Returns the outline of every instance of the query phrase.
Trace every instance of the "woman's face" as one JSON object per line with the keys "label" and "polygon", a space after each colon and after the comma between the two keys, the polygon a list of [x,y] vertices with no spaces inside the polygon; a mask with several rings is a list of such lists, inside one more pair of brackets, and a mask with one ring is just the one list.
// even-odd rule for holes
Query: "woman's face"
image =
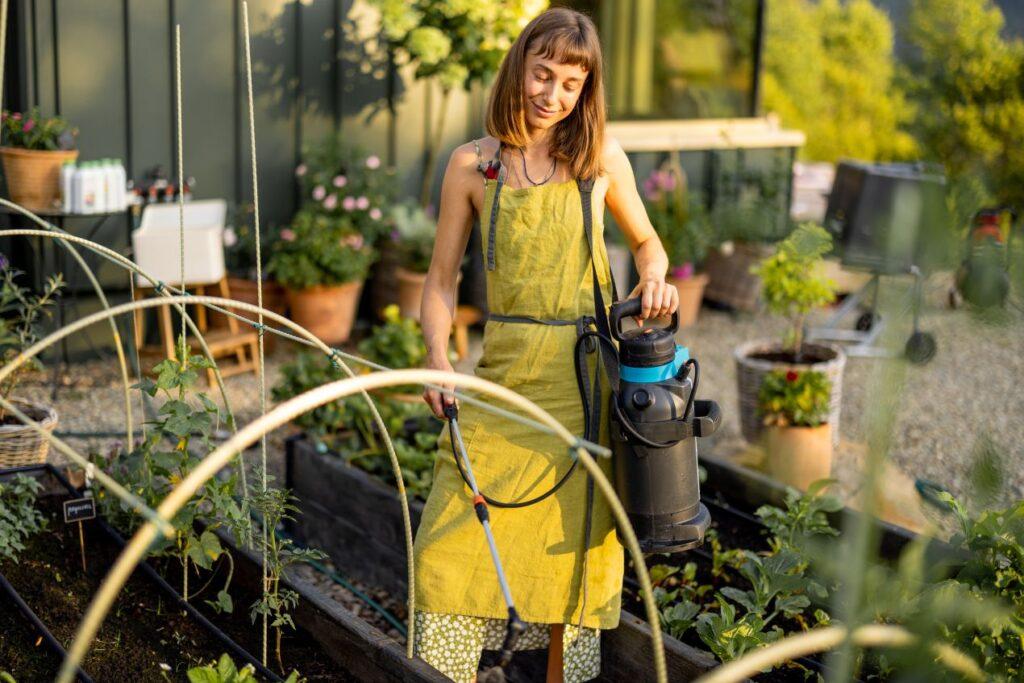
{"label": "woman's face", "polygon": [[587,77],[587,72],[581,66],[565,64],[549,59],[543,58],[533,51],[527,55],[525,70],[524,92],[526,99],[526,121],[530,128],[544,130],[549,129],[570,115],[577,103]]}

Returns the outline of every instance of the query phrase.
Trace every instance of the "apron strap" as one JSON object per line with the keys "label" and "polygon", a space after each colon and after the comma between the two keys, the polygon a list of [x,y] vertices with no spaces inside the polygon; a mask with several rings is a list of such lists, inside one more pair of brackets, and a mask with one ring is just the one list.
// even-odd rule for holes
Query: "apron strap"
{"label": "apron strap", "polygon": [[495,252],[497,225],[499,210],[499,203],[501,190],[507,178],[507,170],[500,160],[502,145],[499,141],[498,149],[494,159],[491,163],[493,169],[496,165],[497,171],[497,181],[490,214],[489,219],[487,257],[487,270],[494,271],[496,267],[495,258]]}

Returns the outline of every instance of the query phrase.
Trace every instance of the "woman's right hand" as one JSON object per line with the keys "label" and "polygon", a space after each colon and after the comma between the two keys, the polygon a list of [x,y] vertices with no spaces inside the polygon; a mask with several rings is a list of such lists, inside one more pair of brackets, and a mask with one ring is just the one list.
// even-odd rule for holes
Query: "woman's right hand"
{"label": "woman's right hand", "polygon": [[[445,395],[437,389],[426,387],[423,393],[423,398],[431,410],[435,417],[443,420],[447,419],[444,413],[444,408],[445,404],[458,403],[452,394]],[[426,369],[454,372],[454,368],[445,355],[437,358],[428,357],[426,364]],[[452,384],[445,383],[441,385],[447,392],[453,392],[456,387]]]}

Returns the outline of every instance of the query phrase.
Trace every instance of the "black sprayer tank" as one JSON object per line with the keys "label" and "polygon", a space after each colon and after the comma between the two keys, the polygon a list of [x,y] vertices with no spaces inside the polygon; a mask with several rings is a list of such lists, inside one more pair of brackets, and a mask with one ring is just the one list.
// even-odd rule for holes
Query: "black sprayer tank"
{"label": "black sprayer tank", "polygon": [[687,349],[675,343],[674,334],[679,326],[676,314],[668,328],[638,328],[622,332],[622,318],[639,314],[639,299],[632,299],[613,305],[610,314],[611,332],[619,344],[619,390],[611,397],[611,438],[614,457],[616,489],[645,553],[680,551],[700,545],[710,521],[709,513],[700,500],[696,439],[712,434],[720,422],[720,410],[714,401],[697,401],[695,384],[699,383],[699,363],[689,357]]}

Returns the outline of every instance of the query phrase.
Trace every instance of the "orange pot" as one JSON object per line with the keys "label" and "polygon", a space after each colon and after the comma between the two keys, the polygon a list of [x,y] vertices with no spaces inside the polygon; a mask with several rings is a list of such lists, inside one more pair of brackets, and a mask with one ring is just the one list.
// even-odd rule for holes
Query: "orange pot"
{"label": "orange pot", "polygon": [[364,281],[358,281],[335,286],[318,286],[302,290],[286,290],[291,319],[311,332],[327,344],[337,344],[347,341],[351,332],[362,287]]}
{"label": "orange pot", "polygon": [[706,273],[699,273],[689,278],[681,279],[670,276],[666,278],[666,282],[675,286],[679,295],[679,323],[680,329],[696,323],[703,299],[703,294],[709,278]]}
{"label": "orange pot", "polygon": [[[398,301],[402,316],[415,319],[419,323],[421,313],[420,309],[426,277],[426,273],[418,273],[399,267],[395,270],[398,284]],[[462,276],[461,271],[457,276],[456,286],[461,281]],[[456,305],[458,304],[457,289],[456,290]]]}
{"label": "orange pot", "polygon": [[0,147],[0,154],[9,195],[12,201],[30,210],[50,210],[60,208],[61,201],[60,172],[62,165],[68,161],[75,161],[80,153],[76,150],[32,150],[10,147]]}
{"label": "orange pot", "polygon": [[813,482],[830,476],[833,449],[832,442],[831,425],[826,423],[816,427],[766,427],[764,431],[764,445],[766,453],[766,469],[771,476],[783,483],[804,490]]}
{"label": "orange pot", "polygon": [[[255,280],[229,276],[227,282],[231,299],[254,305],[258,303],[257,284]],[[274,280],[266,280],[263,284],[263,303],[265,308],[283,316],[287,309],[287,302],[284,288]],[[209,311],[210,328],[228,328],[227,316],[215,311]],[[277,334],[264,334],[264,341],[266,353],[272,353],[275,349],[278,338]],[[254,319],[256,314],[241,313],[247,317]],[[273,323],[267,323],[276,326],[281,327]],[[216,295],[216,288],[212,290]]]}

